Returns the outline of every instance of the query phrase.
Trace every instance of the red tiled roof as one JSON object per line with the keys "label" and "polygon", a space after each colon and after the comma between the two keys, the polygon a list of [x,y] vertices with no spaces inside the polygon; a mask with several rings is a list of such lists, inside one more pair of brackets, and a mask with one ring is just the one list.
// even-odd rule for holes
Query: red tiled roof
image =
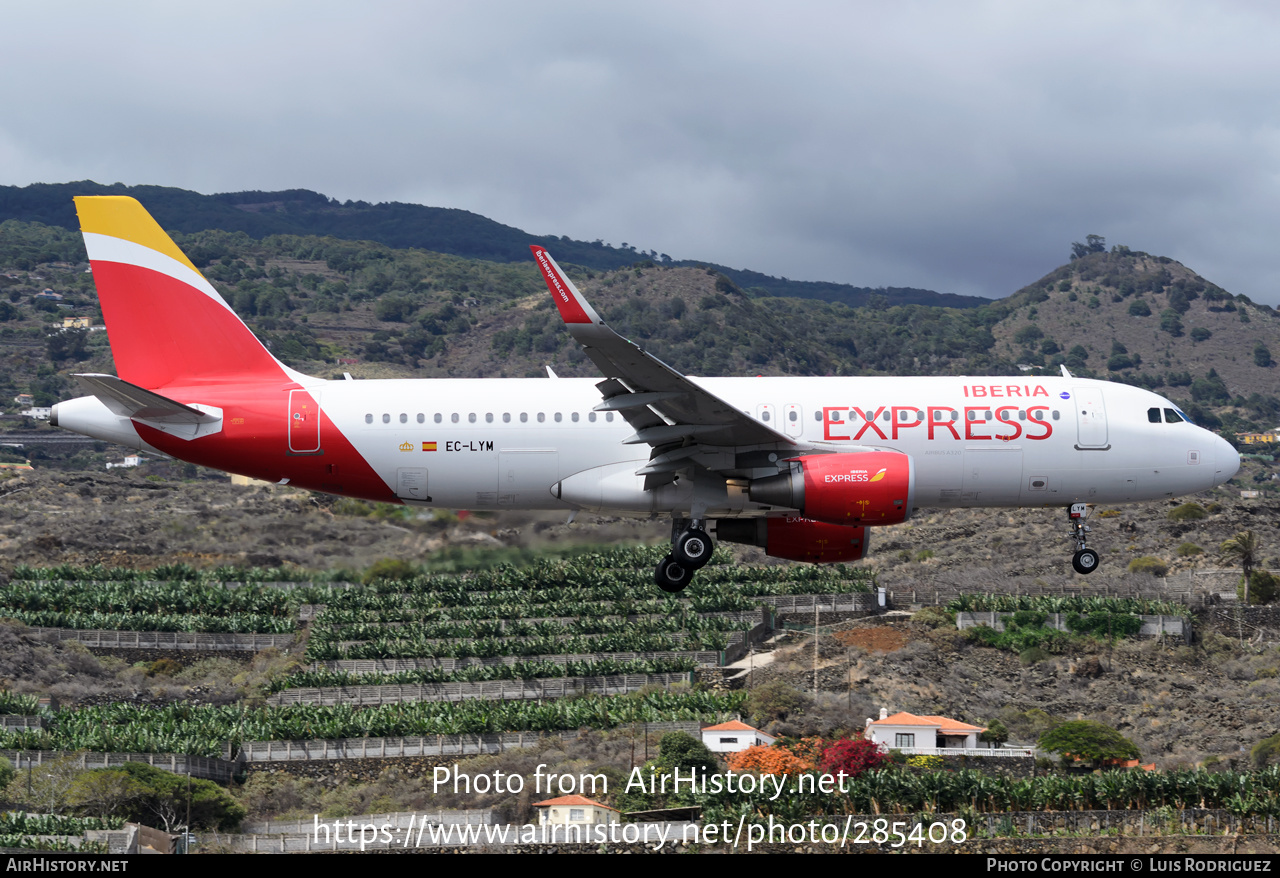
{"label": "red tiled roof", "polygon": [[759,730],[749,726],[739,721],[730,721],[720,724],[703,728],[702,731],[746,731],[759,732]]}
{"label": "red tiled roof", "polygon": [[904,712],[899,712],[883,719],[874,721],[871,725],[892,725],[907,726],[911,725],[936,727],[945,732],[954,733],[977,731],[985,731],[985,728],[964,723],[941,716],[919,716]]}
{"label": "red tiled roof", "polygon": [[617,811],[617,810],[601,803],[586,798],[579,795],[568,795],[533,803],[533,807],[568,806],[591,806],[603,808],[608,810]]}

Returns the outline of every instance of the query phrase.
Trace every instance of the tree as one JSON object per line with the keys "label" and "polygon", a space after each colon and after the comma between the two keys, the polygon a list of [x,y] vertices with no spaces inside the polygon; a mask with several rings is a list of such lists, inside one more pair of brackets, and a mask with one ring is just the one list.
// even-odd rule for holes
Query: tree
{"label": "tree", "polygon": [[95,817],[108,817],[125,812],[131,802],[147,792],[147,787],[133,778],[128,772],[118,769],[101,769],[81,772],[72,783],[67,795],[67,801],[79,811]]}
{"label": "tree", "polygon": [[986,730],[979,734],[979,740],[992,744],[995,748],[1009,740],[1009,733],[1007,729],[1001,721],[997,719],[991,721]]}
{"label": "tree", "polygon": [[1280,578],[1265,570],[1254,570],[1249,580],[1249,587],[1246,595],[1243,585],[1243,578],[1238,590],[1238,594],[1242,602],[1247,600],[1254,604],[1263,605],[1271,603],[1280,591]]}
{"label": "tree", "polygon": [[684,732],[672,732],[663,736],[659,744],[659,753],[655,762],[661,771],[670,771],[679,770],[682,776],[686,776],[692,771],[704,771],[708,773],[716,773],[720,768],[715,756],[703,742]]}
{"label": "tree", "polygon": [[1092,721],[1072,721],[1063,723],[1041,736],[1037,745],[1039,749],[1058,754],[1065,760],[1087,760],[1095,767],[1106,761],[1120,761],[1140,758],[1140,752],[1136,746],[1113,729],[1101,723]]}
{"label": "tree", "polygon": [[1256,345],[1253,353],[1254,357],[1255,365],[1264,368],[1268,368],[1274,365],[1272,356],[1268,348],[1263,342],[1259,341]]}
{"label": "tree", "polygon": [[225,830],[235,828],[246,815],[246,809],[224,789],[212,781],[191,778],[139,762],[130,762],[120,767],[120,771],[128,773],[141,787],[141,793],[133,799],[127,812],[131,819],[156,825],[168,833],[184,822],[189,809],[192,827],[214,827]]}
{"label": "tree", "polygon": [[1246,530],[1223,542],[1219,549],[1220,556],[1229,563],[1238,564],[1242,567],[1243,577],[1243,588],[1242,601],[1245,606],[1249,604],[1249,585],[1252,572],[1260,553],[1260,542],[1253,530]]}
{"label": "tree", "polygon": [[1101,253],[1106,252],[1105,237],[1093,234],[1086,235],[1086,243],[1073,242],[1071,259],[1074,260],[1083,257],[1092,253]]}

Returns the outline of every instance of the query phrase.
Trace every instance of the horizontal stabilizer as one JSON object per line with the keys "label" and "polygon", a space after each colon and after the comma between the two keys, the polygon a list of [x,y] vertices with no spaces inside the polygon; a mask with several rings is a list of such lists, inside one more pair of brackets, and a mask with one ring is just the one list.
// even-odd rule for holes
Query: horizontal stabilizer
{"label": "horizontal stabilizer", "polygon": [[214,422],[220,419],[218,415],[210,414],[175,401],[122,380],[115,376],[96,373],[82,373],[73,376],[86,391],[97,398],[116,415],[132,419],[174,424],[187,424],[196,425]]}

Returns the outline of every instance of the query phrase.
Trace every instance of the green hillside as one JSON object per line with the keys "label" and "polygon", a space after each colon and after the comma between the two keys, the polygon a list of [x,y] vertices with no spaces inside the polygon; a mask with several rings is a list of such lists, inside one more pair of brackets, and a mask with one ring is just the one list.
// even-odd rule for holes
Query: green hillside
{"label": "green hillside", "polygon": [[[141,201],[166,230],[193,233],[206,230],[242,232],[255,239],[280,234],[330,236],[348,240],[377,242],[393,248],[415,248],[497,262],[531,262],[530,244],[547,246],[559,262],[571,262],[599,270],[619,269],[637,262],[672,263],[669,256],[626,246],[612,247],[599,240],[587,243],[553,235],[534,235],[463,210],[399,203],[341,202],[310,190],[254,191],[208,195],[170,187],[107,185],[83,181],[63,184],[35,184],[25,187],[0,187],[0,221],[12,219],[78,230],[72,199],[76,195],[129,195]],[[759,295],[800,296],[863,306],[874,296],[886,297],[894,303],[974,307],[989,300],[912,288],[865,288],[845,284],[801,282],[707,264]],[[683,261],[680,265],[701,265],[696,261]]]}

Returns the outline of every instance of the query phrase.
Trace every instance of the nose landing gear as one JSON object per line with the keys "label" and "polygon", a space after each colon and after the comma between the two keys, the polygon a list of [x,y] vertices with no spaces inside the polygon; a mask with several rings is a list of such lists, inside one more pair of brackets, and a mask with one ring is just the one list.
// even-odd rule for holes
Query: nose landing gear
{"label": "nose landing gear", "polygon": [[1068,507],[1068,515],[1072,529],[1071,533],[1076,549],[1072,559],[1072,565],[1076,572],[1084,576],[1096,570],[1100,562],[1100,558],[1097,552],[1086,547],[1086,539],[1090,529],[1084,523],[1092,510],[1088,503],[1076,503]]}
{"label": "nose landing gear", "polygon": [[673,519],[672,552],[663,558],[655,571],[655,582],[664,592],[679,593],[689,584],[695,572],[709,562],[714,550],[714,543],[705,529],[705,522],[701,520]]}

